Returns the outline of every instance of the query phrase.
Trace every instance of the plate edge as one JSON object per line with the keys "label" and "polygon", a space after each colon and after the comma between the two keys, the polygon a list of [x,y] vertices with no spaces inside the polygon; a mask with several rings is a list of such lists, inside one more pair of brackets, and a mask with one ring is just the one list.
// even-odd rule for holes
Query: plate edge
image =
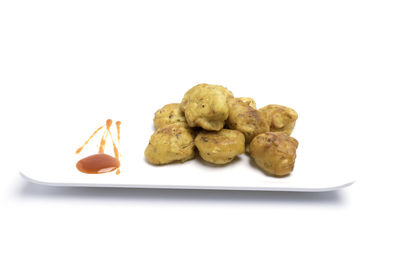
{"label": "plate edge", "polygon": [[310,188],[306,189],[302,188],[279,188],[241,187],[237,187],[211,186],[200,186],[158,185],[149,185],[141,184],[143,185],[125,184],[96,184],[74,183],[54,183],[43,181],[36,179],[32,178],[24,173],[22,170],[19,170],[20,175],[29,182],[36,184],[53,187],[90,187],[97,188],[95,187],[106,188],[127,188],[168,189],[193,190],[217,190],[244,191],[271,191],[294,192],[326,192],[339,190],[347,187],[355,183],[355,179],[350,181],[343,184],[338,185],[330,187]]}

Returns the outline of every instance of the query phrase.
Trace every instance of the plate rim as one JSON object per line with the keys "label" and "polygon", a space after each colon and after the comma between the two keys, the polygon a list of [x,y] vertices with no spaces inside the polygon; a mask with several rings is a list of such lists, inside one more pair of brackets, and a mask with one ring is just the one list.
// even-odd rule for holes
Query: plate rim
{"label": "plate rim", "polygon": [[23,171],[23,169],[20,169],[19,172],[22,177],[26,180],[32,183],[46,186],[59,187],[90,187],[97,188],[95,187],[108,188],[127,188],[160,189],[201,190],[219,190],[242,191],[271,191],[294,192],[326,192],[339,190],[347,187],[355,183],[356,179],[350,179],[343,183],[337,184],[339,185],[320,187],[306,187],[302,188],[290,187],[249,187],[243,186],[239,187],[231,186],[210,186],[180,185],[156,184],[158,185],[140,184],[118,184],[96,183],[79,183],[73,182],[69,183],[55,182],[50,182],[34,178]]}

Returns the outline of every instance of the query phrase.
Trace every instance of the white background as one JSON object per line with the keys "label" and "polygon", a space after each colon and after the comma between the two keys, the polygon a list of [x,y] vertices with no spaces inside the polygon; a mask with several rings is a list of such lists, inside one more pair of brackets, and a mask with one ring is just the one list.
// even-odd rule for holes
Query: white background
{"label": "white background", "polygon": [[[0,266],[301,266],[399,266],[398,247],[400,221],[397,217],[400,203],[399,148],[399,98],[396,94],[400,88],[400,7],[398,1],[95,1],[14,1],[0,1],[0,107],[1,120],[0,228]],[[328,147],[333,138],[344,154],[331,163],[332,169],[356,175],[357,182],[347,189],[329,193],[293,193],[61,188],[52,188],[26,183],[18,173],[18,160],[26,148],[20,144],[32,133],[39,133],[54,122],[65,122],[65,131],[74,131],[74,120],[87,121],[108,116],[151,121],[153,112],[163,104],[179,101],[185,91],[199,82],[223,84],[240,96],[252,96],[261,104],[278,103],[294,107],[301,114],[314,114],[315,124],[306,125],[311,133],[320,133],[320,143]],[[137,101],[148,102],[148,111],[132,112]],[[331,126],[329,135],[318,125],[327,125],[328,120]],[[43,168],[53,159],[43,158]]]}

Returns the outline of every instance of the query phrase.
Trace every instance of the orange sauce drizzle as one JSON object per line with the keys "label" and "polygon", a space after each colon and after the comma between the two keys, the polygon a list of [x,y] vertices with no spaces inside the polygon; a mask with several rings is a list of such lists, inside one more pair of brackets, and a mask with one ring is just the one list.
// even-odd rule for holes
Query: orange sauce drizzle
{"label": "orange sauce drizzle", "polygon": [[100,143],[99,149],[99,153],[104,153],[106,141],[108,135],[108,131],[107,131],[103,133]]}
{"label": "orange sauce drizzle", "polygon": [[[100,173],[109,172],[115,170],[117,175],[120,174],[120,160],[119,162],[120,154],[118,148],[115,143],[112,135],[110,129],[112,125],[112,120],[108,119],[106,122],[106,128],[102,136],[98,153],[80,160],[76,166],[81,172],[88,173]],[[109,134],[112,141],[114,153],[115,157],[104,154],[105,146]],[[82,150],[89,142],[104,126],[104,125],[96,130],[86,141],[83,146],[77,149],[75,153],[79,154]],[[118,147],[120,143],[120,127],[121,121],[116,122],[118,137]]]}
{"label": "orange sauce drizzle", "polygon": [[104,125],[100,127],[94,132],[93,133],[85,142],[81,147],[77,149],[75,153],[78,154],[83,150],[83,149],[96,134],[104,127]]}
{"label": "orange sauce drizzle", "polygon": [[116,123],[117,131],[118,137],[117,135],[118,140],[118,144],[120,144],[120,129],[121,121],[117,121]]}
{"label": "orange sauce drizzle", "polygon": [[119,152],[117,147],[115,143],[112,135],[110,129],[112,122],[111,120],[107,120],[107,131],[110,136],[112,141],[113,147],[115,158],[119,159]]}

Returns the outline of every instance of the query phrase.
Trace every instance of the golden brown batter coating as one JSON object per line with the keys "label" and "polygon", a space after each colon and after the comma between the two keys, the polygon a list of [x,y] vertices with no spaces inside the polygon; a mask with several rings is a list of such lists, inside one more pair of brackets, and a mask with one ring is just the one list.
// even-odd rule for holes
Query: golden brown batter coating
{"label": "golden brown batter coating", "polygon": [[238,97],[240,98],[235,98],[238,100],[245,103],[251,107],[255,109],[256,109],[256,104],[255,100],[249,97]]}
{"label": "golden brown batter coating", "polygon": [[284,106],[278,105],[268,105],[260,109],[261,112],[265,114],[269,118],[270,124],[270,132],[284,132],[289,135],[291,134],[296,122],[298,115],[296,111],[290,108]]}
{"label": "golden brown batter coating", "polygon": [[175,123],[157,129],[151,137],[148,145],[145,151],[145,156],[147,161],[155,165],[161,165],[166,164],[177,161],[182,162],[192,159],[195,156],[193,131],[182,123]]}
{"label": "golden brown batter coating", "polygon": [[270,174],[278,177],[288,175],[293,170],[295,162],[296,156],[296,150],[298,146],[298,141],[295,139],[282,132],[269,132],[267,133],[259,134],[254,138],[250,144],[250,156],[254,159],[256,164],[263,170]]}
{"label": "golden brown batter coating", "polygon": [[181,123],[186,124],[186,120],[184,114],[180,108],[180,104],[178,103],[172,103],[164,106],[155,113],[154,118],[153,120],[155,129],[171,124],[177,123]]}
{"label": "golden brown batter coating", "polygon": [[199,84],[187,91],[182,100],[181,107],[182,111],[185,113],[186,121],[190,127],[201,127],[206,130],[217,131],[222,129],[229,114],[228,99],[233,98],[232,93],[224,87],[219,85]]}
{"label": "golden brown batter coating", "polygon": [[229,105],[230,109],[227,124],[229,128],[241,131],[245,135],[246,143],[250,143],[253,138],[258,134],[269,131],[269,124],[268,117],[264,114],[239,99],[233,99],[229,101]]}
{"label": "golden brown batter coating", "polygon": [[206,161],[216,164],[225,164],[230,162],[238,155],[244,153],[245,145],[245,138],[243,134],[239,131],[226,129],[223,129],[218,132],[211,132],[203,131],[199,133],[195,139],[195,144],[199,151],[201,157]]}

